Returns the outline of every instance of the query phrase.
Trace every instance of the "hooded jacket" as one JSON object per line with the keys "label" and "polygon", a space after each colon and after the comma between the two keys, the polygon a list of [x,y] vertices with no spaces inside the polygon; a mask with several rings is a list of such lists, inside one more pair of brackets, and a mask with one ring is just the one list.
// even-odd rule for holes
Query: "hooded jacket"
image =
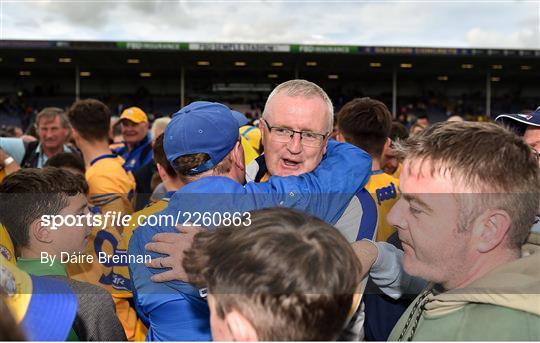
{"label": "hooded jacket", "polygon": [[523,246],[522,257],[516,260],[498,267],[465,288],[438,293],[436,287],[431,285],[415,299],[397,323],[388,340],[421,340],[438,341],[442,340],[463,341],[480,341],[484,340],[495,341],[540,341],[540,234],[531,233],[527,244]]}

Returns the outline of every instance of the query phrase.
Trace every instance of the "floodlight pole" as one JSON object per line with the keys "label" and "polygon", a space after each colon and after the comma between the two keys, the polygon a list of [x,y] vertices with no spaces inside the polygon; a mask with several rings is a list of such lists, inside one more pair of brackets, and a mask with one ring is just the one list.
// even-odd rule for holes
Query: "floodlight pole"
{"label": "floodlight pole", "polygon": [[486,115],[489,119],[491,116],[491,74],[489,70],[488,71],[486,77]]}
{"label": "floodlight pole", "polygon": [[397,71],[395,66],[394,65],[393,71],[392,90],[392,114],[394,119],[398,118],[397,117]]}
{"label": "floodlight pole", "polygon": [[80,98],[80,77],[79,66],[77,63],[75,70],[75,101],[78,101]]}
{"label": "floodlight pole", "polygon": [[181,67],[180,94],[180,99],[181,101],[180,108],[183,108],[185,105],[185,70],[183,64]]}

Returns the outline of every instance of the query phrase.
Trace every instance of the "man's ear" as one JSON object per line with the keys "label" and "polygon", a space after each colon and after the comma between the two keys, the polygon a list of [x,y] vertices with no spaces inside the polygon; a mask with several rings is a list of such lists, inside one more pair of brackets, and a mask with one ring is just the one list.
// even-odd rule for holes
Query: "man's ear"
{"label": "man's ear", "polygon": [[389,149],[390,149],[391,144],[392,142],[391,138],[388,137],[386,140],[386,141],[383,148],[383,152],[385,152]]}
{"label": "man's ear", "polygon": [[336,140],[340,142],[346,142],[346,141],[342,133],[338,131],[337,135],[336,136]]}
{"label": "man's ear", "polygon": [[251,341],[249,342],[259,341],[257,333],[255,329],[249,320],[243,316],[240,312],[235,309],[225,315],[225,320],[232,336],[235,341]]}
{"label": "man's ear", "polygon": [[53,238],[50,231],[51,229],[50,227],[42,225],[42,220],[38,219],[36,220],[30,224],[29,230],[29,234],[30,238],[35,240],[41,243],[51,243],[53,240]]}
{"label": "man's ear", "polygon": [[243,147],[241,141],[238,141],[233,149],[232,157],[233,157],[232,161],[240,170],[244,171],[245,169],[245,160]]}
{"label": "man's ear", "polygon": [[74,140],[77,142],[77,140],[78,140],[80,136],[78,132],[75,128],[71,128],[71,134]]}
{"label": "man's ear", "polygon": [[508,213],[503,210],[488,210],[475,221],[473,228],[473,234],[476,241],[476,250],[481,253],[486,253],[505,243],[507,239],[509,229],[512,222]]}
{"label": "man's ear", "polygon": [[261,140],[265,139],[264,138],[265,132],[264,128],[264,124],[262,119],[261,117],[258,123],[258,127],[260,131],[261,135]]}
{"label": "man's ear", "polygon": [[158,163],[156,163],[156,167],[161,180],[164,182],[164,181],[168,180],[169,177],[164,168]]}

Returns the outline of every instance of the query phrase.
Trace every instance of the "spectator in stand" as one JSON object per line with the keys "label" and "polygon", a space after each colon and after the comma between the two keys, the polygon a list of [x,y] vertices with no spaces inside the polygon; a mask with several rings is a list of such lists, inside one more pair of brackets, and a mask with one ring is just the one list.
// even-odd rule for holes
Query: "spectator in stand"
{"label": "spectator in stand", "polygon": [[349,244],[337,230],[321,220],[303,213],[283,208],[253,211],[251,225],[221,227],[214,231],[198,233],[183,262],[190,279],[200,287],[207,287],[212,337],[216,341],[329,341],[337,339],[347,319],[360,278],[360,265]]}
{"label": "spectator in stand", "polygon": [[135,172],[148,163],[152,162],[152,154],[151,139],[149,131],[149,121],[145,112],[141,109],[137,107],[130,107],[123,111],[120,118],[120,124],[124,141],[124,146],[115,150],[114,153],[122,157],[125,162],[123,166],[126,171]]}

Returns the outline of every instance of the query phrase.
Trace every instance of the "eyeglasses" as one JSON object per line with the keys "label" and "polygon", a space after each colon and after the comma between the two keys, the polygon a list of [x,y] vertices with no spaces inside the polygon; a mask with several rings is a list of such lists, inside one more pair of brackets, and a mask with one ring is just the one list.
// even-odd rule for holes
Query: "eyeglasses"
{"label": "eyeglasses", "polygon": [[268,122],[264,118],[263,120],[270,133],[272,138],[277,142],[284,143],[288,143],[293,137],[296,132],[300,135],[302,145],[312,147],[321,147],[324,141],[328,137],[328,133],[324,134],[317,133],[306,131],[298,131],[286,128],[280,127],[270,126]]}

